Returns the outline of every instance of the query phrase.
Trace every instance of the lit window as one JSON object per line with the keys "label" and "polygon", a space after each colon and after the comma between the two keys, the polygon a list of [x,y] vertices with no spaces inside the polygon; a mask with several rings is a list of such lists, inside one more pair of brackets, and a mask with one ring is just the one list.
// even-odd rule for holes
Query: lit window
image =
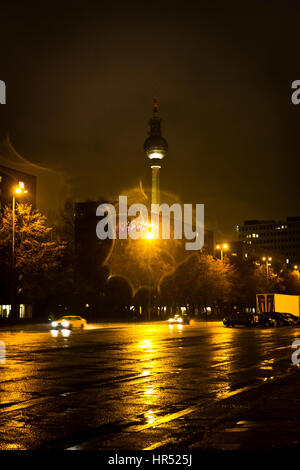
{"label": "lit window", "polygon": [[23,189],[24,189],[24,182],[20,181],[19,182],[19,187]]}

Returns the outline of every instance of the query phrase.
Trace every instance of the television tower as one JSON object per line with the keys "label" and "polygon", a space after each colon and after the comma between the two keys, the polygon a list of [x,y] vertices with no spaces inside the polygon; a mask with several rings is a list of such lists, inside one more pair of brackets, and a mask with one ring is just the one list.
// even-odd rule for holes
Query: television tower
{"label": "television tower", "polygon": [[161,164],[163,159],[167,154],[168,148],[168,144],[166,140],[162,137],[161,132],[161,119],[159,113],[158,101],[154,98],[153,109],[153,114],[149,122],[149,134],[148,138],[144,141],[144,150],[149,160],[150,165],[152,172],[152,191],[151,204],[160,204],[160,174]]}

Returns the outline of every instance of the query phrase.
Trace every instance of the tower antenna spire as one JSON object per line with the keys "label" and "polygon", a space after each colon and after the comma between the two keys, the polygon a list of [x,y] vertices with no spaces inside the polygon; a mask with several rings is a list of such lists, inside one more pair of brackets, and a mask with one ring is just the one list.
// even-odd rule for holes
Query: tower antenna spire
{"label": "tower antenna spire", "polygon": [[158,95],[158,80],[155,80],[154,84],[154,88],[153,105],[153,113],[157,113],[159,112]]}
{"label": "tower antenna spire", "polygon": [[153,101],[153,113],[158,113],[159,111],[159,107],[158,100],[157,96],[154,96]]}

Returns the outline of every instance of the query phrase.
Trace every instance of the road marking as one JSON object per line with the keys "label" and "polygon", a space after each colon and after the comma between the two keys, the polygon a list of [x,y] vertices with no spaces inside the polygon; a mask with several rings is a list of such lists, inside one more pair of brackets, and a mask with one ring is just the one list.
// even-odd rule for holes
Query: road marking
{"label": "road marking", "polygon": [[197,406],[193,406],[185,409],[178,412],[166,415],[155,420],[153,422],[142,425],[138,425],[130,427],[125,430],[125,432],[139,432],[144,430],[150,428],[169,422],[191,413],[199,409]]}
{"label": "road marking", "polygon": [[[133,426],[126,429],[126,432],[140,432],[147,429],[158,426],[162,424],[166,423],[200,410],[208,407],[212,405],[217,402],[221,402],[231,397],[245,392],[251,390],[261,387],[261,386],[267,382],[258,382],[258,383],[251,385],[246,386],[227,393],[225,396],[215,399],[211,400],[211,403],[208,403],[204,406],[195,406],[184,409],[179,412],[173,413],[157,419],[151,422],[144,425]],[[286,373],[276,377],[280,380],[290,374]]]}
{"label": "road marking", "polygon": [[27,408],[36,404],[41,404],[39,403],[44,402],[49,400],[53,400],[53,398],[58,398],[55,396],[48,396],[46,397],[41,397],[39,398],[26,400],[19,403],[15,405],[11,405],[6,407],[2,405],[0,409],[0,413],[6,413],[8,412]]}
{"label": "road marking", "polygon": [[178,442],[178,440],[174,438],[168,438],[170,439],[166,439],[162,441],[160,441],[155,443],[150,446],[143,449],[141,450],[153,450],[159,447],[163,446],[167,444],[174,443]]}
{"label": "road marking", "polygon": [[231,364],[234,362],[232,361],[228,361],[226,362],[222,362],[215,364],[214,364],[209,367],[213,368],[222,366],[226,365]]}

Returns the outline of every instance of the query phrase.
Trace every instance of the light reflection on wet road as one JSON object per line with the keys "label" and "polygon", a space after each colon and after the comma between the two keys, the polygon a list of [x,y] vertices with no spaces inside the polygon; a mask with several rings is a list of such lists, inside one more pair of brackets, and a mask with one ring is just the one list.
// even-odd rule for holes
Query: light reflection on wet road
{"label": "light reflection on wet road", "polygon": [[202,410],[213,403],[252,387],[263,387],[265,383],[289,372],[292,340],[300,339],[300,328],[251,329],[241,328],[227,329],[220,323],[197,323],[171,328],[165,323],[144,324],[89,325],[85,331],[51,332],[41,326],[27,327],[20,331],[0,331],[0,340],[5,341],[7,354],[6,365],[0,365],[0,449],[23,449],[42,448],[59,449],[74,448],[133,449],[154,448],[165,442],[176,442],[183,429],[190,435],[197,430],[191,417]]}

